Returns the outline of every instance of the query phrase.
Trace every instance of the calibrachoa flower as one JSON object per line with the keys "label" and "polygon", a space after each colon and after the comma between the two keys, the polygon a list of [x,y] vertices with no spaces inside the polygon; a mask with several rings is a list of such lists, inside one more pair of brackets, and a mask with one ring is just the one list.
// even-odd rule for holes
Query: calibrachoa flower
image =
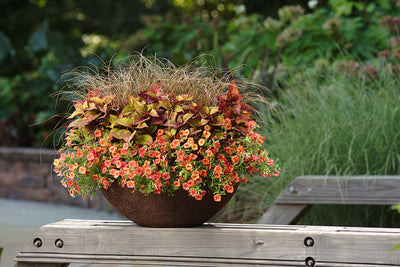
{"label": "calibrachoa flower", "polygon": [[162,84],[155,86],[149,91],[142,92],[139,96],[130,96],[126,104],[118,109],[113,104],[114,99],[112,95],[104,96],[96,90],[88,92],[88,99],[78,101],[75,105],[75,111],[70,118],[74,119],[70,124],[65,138],[66,142],[59,152],[59,158],[54,160],[54,171],[63,178],[61,182],[69,191],[72,196],[78,195],[93,197],[99,188],[107,189],[112,184],[117,183],[121,186],[147,194],[153,193],[158,194],[165,193],[172,194],[177,190],[184,190],[196,200],[201,200],[208,191],[216,202],[220,201],[223,195],[233,193],[238,183],[246,183],[251,176],[256,174],[268,177],[278,176],[280,171],[275,160],[270,158],[263,146],[265,138],[256,132],[257,123],[250,118],[251,108],[242,102],[236,85],[233,81],[226,95],[216,96],[217,106],[211,107],[195,103],[190,95],[170,95],[162,92]]}

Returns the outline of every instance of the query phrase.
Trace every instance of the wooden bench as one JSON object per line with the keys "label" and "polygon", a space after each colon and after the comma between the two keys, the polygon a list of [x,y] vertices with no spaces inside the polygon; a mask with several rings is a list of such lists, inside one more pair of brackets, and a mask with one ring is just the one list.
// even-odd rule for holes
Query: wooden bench
{"label": "wooden bench", "polygon": [[291,184],[278,196],[271,207],[263,214],[257,223],[272,224],[293,224],[299,219],[310,209],[313,204],[352,204],[375,205],[391,205],[400,203],[400,176],[304,176],[295,178]]}
{"label": "wooden bench", "polygon": [[332,266],[362,267],[369,266],[400,266],[400,251],[393,251],[393,247],[400,243],[400,229],[374,228],[353,228],[339,227],[244,224],[206,224],[202,226],[190,228],[149,228],[141,227],[127,221],[101,221],[65,220],[60,222],[49,224],[41,227],[28,244],[16,257],[15,267],[64,267],[72,263],[127,264],[141,265],[198,266]]}

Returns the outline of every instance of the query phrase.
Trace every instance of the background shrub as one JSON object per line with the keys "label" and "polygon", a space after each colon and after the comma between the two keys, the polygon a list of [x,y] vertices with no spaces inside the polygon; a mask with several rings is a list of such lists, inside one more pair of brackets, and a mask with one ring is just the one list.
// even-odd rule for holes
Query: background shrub
{"label": "background shrub", "polygon": [[[257,218],[283,189],[296,177],[302,175],[400,175],[400,125],[396,122],[400,121],[400,78],[391,71],[390,66],[383,66],[378,72],[378,78],[372,79],[366,75],[356,76],[333,71],[322,76],[315,72],[306,72],[293,78],[288,89],[281,94],[276,116],[267,117],[266,133],[269,151],[273,157],[279,158],[282,170],[280,179],[267,179],[259,177],[243,187],[238,191],[237,201],[225,215],[233,219],[248,220]],[[335,206],[323,206],[315,207],[300,223],[327,225],[368,226],[395,226],[399,218],[389,207]]]}

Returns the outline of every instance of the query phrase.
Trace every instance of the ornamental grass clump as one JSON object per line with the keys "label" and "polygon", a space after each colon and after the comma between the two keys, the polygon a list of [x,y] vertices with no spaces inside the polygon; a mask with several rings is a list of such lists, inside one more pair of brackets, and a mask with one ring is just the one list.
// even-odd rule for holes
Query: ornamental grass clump
{"label": "ornamental grass clump", "polygon": [[210,69],[188,65],[180,68],[174,67],[171,63],[139,56],[136,60],[113,68],[107,67],[103,73],[76,72],[71,84],[77,97],[65,137],[65,144],[59,149],[59,157],[54,161],[55,171],[62,178],[61,182],[68,189],[71,196],[80,195],[84,197],[93,197],[100,188],[107,190],[112,183],[148,194],[153,193],[158,194],[165,193],[172,195],[176,190],[183,189],[197,200],[201,200],[207,192],[211,193],[215,201],[220,201],[223,195],[233,193],[238,183],[246,183],[249,177],[255,174],[260,174],[266,177],[279,176],[279,169],[276,163],[263,148],[264,137],[256,132],[257,124],[252,118],[252,108],[241,100],[245,97],[239,94],[239,90],[235,82],[218,79],[216,74]]}

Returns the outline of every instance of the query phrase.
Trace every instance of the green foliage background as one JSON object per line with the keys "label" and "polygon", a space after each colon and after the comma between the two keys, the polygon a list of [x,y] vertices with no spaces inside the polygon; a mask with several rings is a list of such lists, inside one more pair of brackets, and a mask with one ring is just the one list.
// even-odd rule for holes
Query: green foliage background
{"label": "green foliage background", "polygon": [[[259,93],[269,98],[275,110],[265,111],[265,130],[271,155],[281,161],[282,179],[265,181],[260,178],[242,188],[219,219],[244,222],[255,220],[290,181],[298,175],[315,174],[330,175],[399,174],[399,102],[400,42],[398,33],[400,28],[400,8],[395,0],[360,1],[326,0],[309,7],[305,1],[260,1],[241,0],[229,1],[203,0],[183,1],[177,0],[161,1],[149,0],[125,1],[99,0],[82,1],[64,0],[59,1],[37,0],[24,1],[2,0],[0,4],[0,104],[0,146],[15,146],[56,147],[64,124],[63,113],[68,112],[68,103],[54,96],[64,87],[67,78],[65,72],[82,65],[94,68],[113,58],[123,58],[135,51],[167,58],[178,66],[190,60],[205,61],[225,70],[233,68],[235,77],[264,85],[269,89],[259,89]],[[302,223],[361,225],[395,225],[398,218],[388,208],[328,207],[315,208]],[[351,221],[343,220],[350,217],[357,218]],[[204,53],[210,56],[196,58]],[[347,212],[358,216],[342,215]]]}

